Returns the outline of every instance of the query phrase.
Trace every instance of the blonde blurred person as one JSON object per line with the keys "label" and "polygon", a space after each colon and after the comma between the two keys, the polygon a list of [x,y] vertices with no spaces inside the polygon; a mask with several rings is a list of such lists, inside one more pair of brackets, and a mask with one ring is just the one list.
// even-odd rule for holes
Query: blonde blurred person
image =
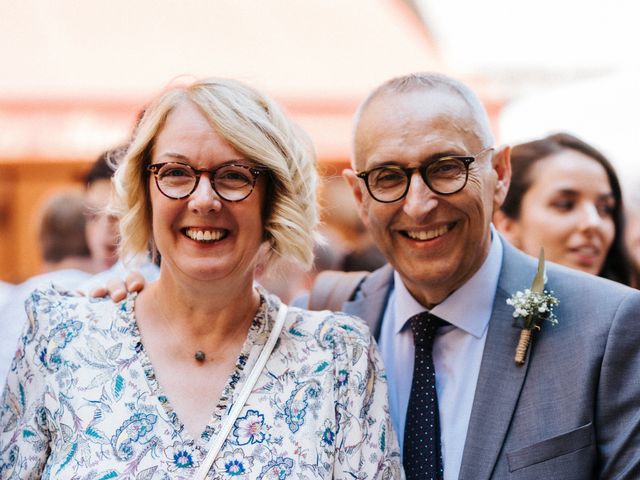
{"label": "blonde blurred person", "polygon": [[5,390],[0,418],[0,462],[3,478],[127,478],[131,476],[175,479],[260,478],[354,479],[400,478],[399,448],[389,417],[386,382],[376,345],[363,321],[340,313],[312,312],[288,306],[253,281],[257,270],[276,268],[282,258],[310,266],[316,220],[314,155],[307,139],[269,98],[234,80],[210,79],[168,89],[149,106],[116,173],[116,206],[121,213],[122,255],[156,252],[162,256],[159,279],[121,302],[72,296],[50,289],[33,293],[29,307],[30,321]]}

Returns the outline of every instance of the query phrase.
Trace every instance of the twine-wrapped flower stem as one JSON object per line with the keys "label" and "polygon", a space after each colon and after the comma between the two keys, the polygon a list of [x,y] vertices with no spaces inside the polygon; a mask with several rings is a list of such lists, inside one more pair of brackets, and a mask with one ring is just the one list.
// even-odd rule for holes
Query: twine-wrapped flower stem
{"label": "twine-wrapped flower stem", "polygon": [[516,326],[520,326],[521,330],[518,344],[516,348],[515,362],[519,365],[524,364],[531,341],[533,331],[542,329],[540,325],[543,320],[547,320],[554,326],[558,321],[553,311],[553,307],[559,304],[559,300],[551,292],[544,290],[545,274],[544,252],[542,248],[540,252],[537,271],[532,283],[531,288],[524,291],[518,291],[505,301],[514,308],[513,316],[516,320]]}

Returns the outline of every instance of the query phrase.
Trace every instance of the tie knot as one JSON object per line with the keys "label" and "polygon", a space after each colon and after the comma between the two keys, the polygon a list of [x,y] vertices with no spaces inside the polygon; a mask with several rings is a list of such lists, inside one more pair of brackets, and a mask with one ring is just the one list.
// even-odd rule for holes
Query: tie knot
{"label": "tie knot", "polygon": [[411,327],[413,332],[415,345],[423,345],[432,343],[437,329],[448,324],[446,321],[428,312],[422,312],[410,318]]}

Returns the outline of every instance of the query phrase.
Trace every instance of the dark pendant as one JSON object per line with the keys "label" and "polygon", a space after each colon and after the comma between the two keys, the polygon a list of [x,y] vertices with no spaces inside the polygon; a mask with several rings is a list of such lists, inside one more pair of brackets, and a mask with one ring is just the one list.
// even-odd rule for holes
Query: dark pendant
{"label": "dark pendant", "polygon": [[200,362],[204,362],[205,358],[205,353],[201,351],[196,351],[194,356],[196,361]]}

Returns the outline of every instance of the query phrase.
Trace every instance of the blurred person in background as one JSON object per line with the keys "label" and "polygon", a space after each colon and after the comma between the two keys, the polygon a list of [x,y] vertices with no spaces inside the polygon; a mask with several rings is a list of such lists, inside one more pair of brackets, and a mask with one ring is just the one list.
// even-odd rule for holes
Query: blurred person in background
{"label": "blurred person in background", "polygon": [[322,238],[314,247],[314,261],[312,269],[307,272],[294,263],[289,263],[280,274],[273,275],[268,271],[262,273],[257,277],[260,284],[277,295],[286,303],[293,301],[295,305],[302,305],[306,300],[306,295],[315,281],[318,274],[326,270],[350,272],[361,271],[373,271],[385,264],[384,256],[374,244],[358,214],[355,201],[347,184],[342,177],[336,175],[321,177],[319,187],[321,223],[320,227]]}
{"label": "blurred person in background", "polygon": [[626,210],[627,214],[626,218],[625,239],[626,248],[631,261],[632,277],[631,285],[635,288],[640,288],[640,187],[640,183],[636,178],[636,182],[629,182],[629,187],[626,191]]}
{"label": "blurred person in background", "polygon": [[402,478],[397,440],[390,420],[385,377],[376,345],[363,321],[347,315],[291,308],[254,282],[257,269],[275,269],[280,259],[296,259],[302,266],[311,264],[316,219],[314,154],[308,138],[286,118],[270,99],[236,81],[211,79],[167,90],[148,107],[115,177],[115,209],[119,213],[123,254],[132,256],[150,248],[162,255],[159,279],[118,304],[110,300],[73,296],[51,289],[33,292],[28,309],[31,322],[22,338],[0,405],[0,478],[129,478],[135,471],[140,478],[225,478],[388,479]]}
{"label": "blurred person in background", "polygon": [[17,340],[26,319],[24,303],[34,289],[52,284],[63,290],[73,290],[89,278],[93,272],[94,265],[90,256],[85,235],[84,201],[82,195],[74,192],[55,194],[47,200],[42,209],[38,237],[42,261],[41,273],[16,286],[11,293],[11,297],[0,311],[0,323],[2,330],[0,337],[0,378],[3,382],[14,354]]}
{"label": "blurred person in background", "polygon": [[94,163],[85,178],[86,189],[85,194],[87,223],[86,228],[87,240],[97,274],[81,285],[81,291],[88,292],[96,287],[104,285],[111,279],[124,279],[131,268],[141,273],[148,282],[157,279],[159,272],[158,266],[151,261],[148,255],[140,255],[135,258],[121,259],[118,252],[119,234],[118,218],[108,207],[112,192],[112,178],[117,166],[127,152],[128,144],[123,144],[103,152]]}
{"label": "blurred person in background", "polygon": [[97,272],[103,271],[112,267],[118,260],[117,248],[118,242],[118,219],[108,211],[107,207],[111,196],[111,179],[118,161],[125,155],[127,146],[123,145],[103,152],[94,163],[85,177],[85,183],[86,187],[85,194],[87,220],[86,225],[86,233],[87,241]]}
{"label": "blurred person in background", "polygon": [[386,260],[380,251],[375,245],[370,235],[359,216],[356,203],[348,185],[341,176],[330,176],[324,178],[321,185],[323,234],[327,239],[326,248],[334,251],[339,260],[328,269],[344,271],[373,271],[385,264]]}
{"label": "blurred person in background", "polygon": [[544,247],[546,258],[551,261],[628,285],[631,279],[629,265],[624,244],[624,206],[618,177],[610,162],[595,148],[583,141],[567,133],[558,133],[544,138],[514,146],[511,154],[512,172],[511,185],[505,200],[494,218],[495,225],[513,245],[532,256],[537,256],[540,248]]}

